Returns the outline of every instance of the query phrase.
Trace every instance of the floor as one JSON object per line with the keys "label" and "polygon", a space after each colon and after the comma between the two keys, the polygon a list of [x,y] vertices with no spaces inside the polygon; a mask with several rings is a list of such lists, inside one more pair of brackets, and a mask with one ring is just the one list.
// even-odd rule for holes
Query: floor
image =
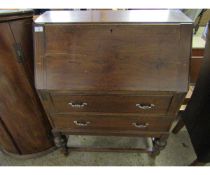
{"label": "floor", "polygon": [[[102,152],[70,152],[68,157],[63,156],[59,149],[46,155],[37,158],[31,159],[23,159],[13,158],[0,152],[0,165],[3,166],[52,166],[185,166],[190,164],[196,157],[194,152],[187,132],[184,127],[178,134],[171,134],[168,140],[168,143],[166,147],[160,154],[156,159],[152,158],[146,153],[124,153]],[[80,144],[104,146],[128,146],[136,147],[143,144],[145,140],[137,138],[119,138],[104,137],[102,138],[98,137],[94,137],[90,138],[82,136],[76,136],[71,138],[70,145],[76,145]],[[210,164],[207,164],[208,167]]]}

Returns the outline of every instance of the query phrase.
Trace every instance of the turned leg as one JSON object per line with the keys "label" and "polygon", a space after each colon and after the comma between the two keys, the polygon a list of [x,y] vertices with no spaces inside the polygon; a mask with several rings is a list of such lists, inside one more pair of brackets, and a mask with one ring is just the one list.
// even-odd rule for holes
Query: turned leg
{"label": "turned leg", "polygon": [[62,152],[63,152],[66,157],[68,154],[69,153],[67,144],[68,140],[67,136],[62,134],[63,133],[57,132],[53,132],[54,138],[54,140],[56,147],[61,148],[62,148]]}
{"label": "turned leg", "polygon": [[152,139],[153,145],[152,151],[151,154],[152,157],[157,157],[155,156],[159,155],[160,151],[164,149],[167,144],[167,140],[168,136],[163,136],[165,137],[158,138],[154,138]]}
{"label": "turned leg", "polygon": [[68,137],[65,135],[63,135],[61,136],[64,141],[64,145],[62,146],[63,154],[66,156],[68,156],[69,152],[68,146],[67,145],[68,141]]}

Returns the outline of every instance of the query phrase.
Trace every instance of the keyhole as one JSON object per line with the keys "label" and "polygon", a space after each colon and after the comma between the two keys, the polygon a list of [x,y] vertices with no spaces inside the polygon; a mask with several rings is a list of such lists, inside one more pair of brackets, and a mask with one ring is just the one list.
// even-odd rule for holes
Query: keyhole
{"label": "keyhole", "polygon": [[111,34],[113,30],[111,28],[110,30]]}

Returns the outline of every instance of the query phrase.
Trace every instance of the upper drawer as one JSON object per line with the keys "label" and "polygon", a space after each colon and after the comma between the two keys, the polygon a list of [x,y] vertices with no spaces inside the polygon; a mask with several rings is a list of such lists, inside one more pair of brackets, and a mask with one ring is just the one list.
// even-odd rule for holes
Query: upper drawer
{"label": "upper drawer", "polygon": [[172,96],[168,95],[152,95],[154,96],[146,95],[137,96],[127,95],[78,95],[58,94],[51,94],[52,98],[53,107],[52,108],[52,113],[57,113],[80,112],[89,112],[112,113],[129,113],[156,114],[154,115],[161,114],[166,114],[168,110],[171,100]]}
{"label": "upper drawer", "polygon": [[38,89],[61,90],[118,91],[142,91],[146,90],[151,91],[171,91],[186,92],[188,88],[189,60],[191,49],[192,25],[186,24],[148,24],[134,25],[124,24],[120,25],[112,24],[79,24],[75,25],[67,24],[45,24],[42,32],[35,32],[35,52],[36,56],[35,60],[36,86]]}

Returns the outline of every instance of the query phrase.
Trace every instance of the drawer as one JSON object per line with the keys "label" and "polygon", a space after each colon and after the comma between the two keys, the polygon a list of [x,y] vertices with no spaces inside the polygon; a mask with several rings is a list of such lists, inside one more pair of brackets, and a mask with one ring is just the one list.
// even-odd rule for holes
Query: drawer
{"label": "drawer", "polygon": [[67,114],[58,114],[52,116],[52,120],[56,129],[68,129],[70,130],[77,129],[85,130],[85,129],[112,130],[123,130],[123,131],[127,130],[148,131],[156,132],[164,131],[164,132],[169,130],[172,120],[170,117],[153,117],[149,116],[143,117],[136,116],[130,115],[132,116],[112,115],[89,115],[73,114],[75,115]]}
{"label": "drawer", "polygon": [[129,95],[77,95],[57,94],[51,94],[52,98],[53,108],[52,106],[53,113],[60,113],[83,112],[88,112],[111,113],[132,113],[155,114],[166,114],[168,110],[171,100],[172,96],[168,95],[152,95],[154,96],[148,95],[135,96]]}

